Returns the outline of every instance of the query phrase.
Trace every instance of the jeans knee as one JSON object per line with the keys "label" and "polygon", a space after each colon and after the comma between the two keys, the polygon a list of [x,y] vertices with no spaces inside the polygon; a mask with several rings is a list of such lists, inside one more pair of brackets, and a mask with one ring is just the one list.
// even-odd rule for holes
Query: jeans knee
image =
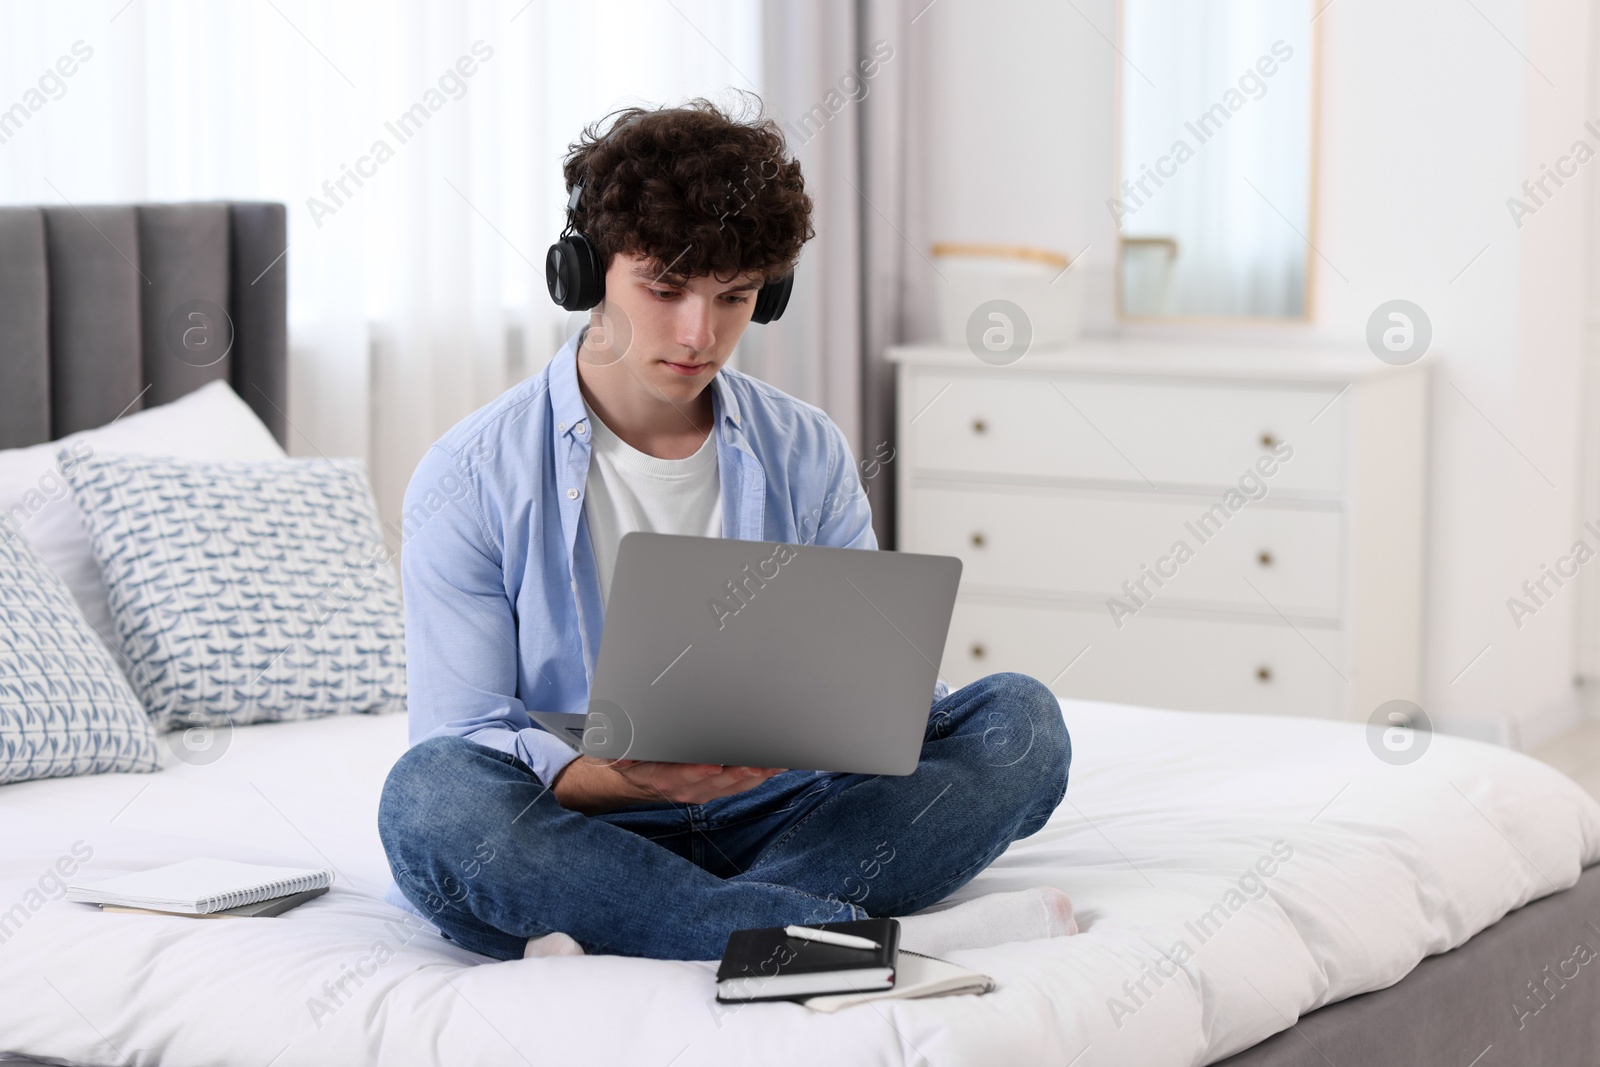
{"label": "jeans knee", "polygon": [[378,815],[379,834],[386,851],[392,856],[400,845],[443,837],[448,839],[454,829],[449,825],[452,814],[464,814],[469,810],[465,805],[454,803],[449,795],[472,777],[471,767],[483,754],[481,746],[462,737],[447,736],[426,739],[413,746],[402,755],[388,774],[381,793]]}
{"label": "jeans knee", "polygon": [[986,689],[985,715],[982,719],[985,763],[1027,772],[1029,786],[1054,807],[1064,794],[1071,757],[1071,743],[1059,704],[1047,686],[1032,677],[1016,673],[1000,673],[982,679]]}
{"label": "jeans knee", "polygon": [[1029,702],[1030,722],[1034,725],[1038,741],[1041,767],[1050,776],[1058,774],[1064,778],[1071,764],[1071,741],[1059,703],[1052,692],[1043,683],[1027,677],[1028,686],[1023,687],[1023,698]]}

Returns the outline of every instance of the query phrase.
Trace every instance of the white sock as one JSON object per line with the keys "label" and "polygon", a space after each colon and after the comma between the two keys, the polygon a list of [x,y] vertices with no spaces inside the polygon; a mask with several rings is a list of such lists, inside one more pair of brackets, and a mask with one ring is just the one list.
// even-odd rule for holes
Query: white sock
{"label": "white sock", "polygon": [[1013,941],[1030,940],[1076,934],[1078,930],[1070,897],[1055,887],[1036,887],[1026,890],[986,895],[936,912],[900,917],[901,933],[900,946],[910,951],[937,956],[953,950],[986,947]]}
{"label": "white sock", "polygon": [[568,935],[559,931],[527,940],[523,959],[561,956],[582,956],[586,954],[580,945]]}

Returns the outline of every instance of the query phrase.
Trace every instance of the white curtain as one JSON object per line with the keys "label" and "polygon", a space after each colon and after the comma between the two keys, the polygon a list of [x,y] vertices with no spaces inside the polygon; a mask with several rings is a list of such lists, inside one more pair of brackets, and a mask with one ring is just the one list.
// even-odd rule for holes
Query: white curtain
{"label": "white curtain", "polygon": [[81,4],[11,3],[0,7],[1,110],[9,107],[79,41],[93,54],[68,77],[49,81],[44,102],[0,147],[0,203],[45,204],[204,199],[271,199],[289,206],[292,452],[303,455],[362,456],[371,464],[381,512],[392,523],[416,460],[448,426],[546,362],[570,321],[543,289],[543,252],[562,224],[561,154],[585,124],[622,105],[658,106],[702,95],[730,103],[729,88],[761,88],[763,61],[760,0],[341,0],[258,0],[224,4],[194,0],[107,0]]}

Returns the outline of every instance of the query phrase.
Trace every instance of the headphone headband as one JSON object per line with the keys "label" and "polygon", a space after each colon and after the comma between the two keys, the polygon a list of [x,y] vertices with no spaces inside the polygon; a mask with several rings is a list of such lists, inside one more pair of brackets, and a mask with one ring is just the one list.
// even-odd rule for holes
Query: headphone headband
{"label": "headphone headband", "polygon": [[[548,290],[553,301],[567,311],[589,310],[599,304],[605,297],[605,264],[597,247],[586,234],[575,229],[575,214],[589,180],[584,177],[571,189],[567,205],[567,222],[560,236],[547,252],[545,269]],[[777,320],[786,308],[793,288],[794,275],[792,271],[779,278],[765,283],[758,292],[751,318],[752,322],[765,324]]]}

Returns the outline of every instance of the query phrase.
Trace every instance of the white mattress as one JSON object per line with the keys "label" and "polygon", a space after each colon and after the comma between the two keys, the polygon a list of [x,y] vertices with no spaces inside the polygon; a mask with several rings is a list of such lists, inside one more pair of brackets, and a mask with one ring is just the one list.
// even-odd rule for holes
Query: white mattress
{"label": "white mattress", "polygon": [[[951,958],[997,977],[999,990],[986,996],[866,1005],[825,1016],[791,1004],[749,1005],[727,1014],[713,1005],[712,964],[592,957],[491,963],[400,922],[403,914],[379,899],[389,877],[374,825],[379,784],[406,742],[402,717],[362,717],[240,728],[222,760],[203,768],[170,761],[165,772],[28,783],[0,788],[0,920],[18,902],[0,948],[0,1052],[96,1064],[552,1063],[768,1063],[1203,1065],[1258,1042],[1319,1005],[1397,982],[1424,956],[1454,947],[1520,904],[1572,885],[1583,866],[1600,860],[1600,806],[1557,771],[1510,751],[1440,736],[1417,764],[1389,767],[1368,751],[1362,726],[1317,721],[1191,714],[1068,701],[1075,756],[1067,799],[1045,830],[1015,846],[958,897],[1049,883],[1073,896],[1083,930],[1078,936],[953,953]],[[278,864],[335,864],[340,876],[332,893],[275,920],[200,920],[112,914],[54,899],[33,912],[25,894],[79,840],[94,853],[85,870],[109,875],[203,854]],[[1227,898],[1228,888],[1280,840],[1292,848],[1257,899]],[[1203,944],[1192,924],[1219,902],[1223,907]],[[338,1006],[323,985],[344,977],[349,996]]]}

